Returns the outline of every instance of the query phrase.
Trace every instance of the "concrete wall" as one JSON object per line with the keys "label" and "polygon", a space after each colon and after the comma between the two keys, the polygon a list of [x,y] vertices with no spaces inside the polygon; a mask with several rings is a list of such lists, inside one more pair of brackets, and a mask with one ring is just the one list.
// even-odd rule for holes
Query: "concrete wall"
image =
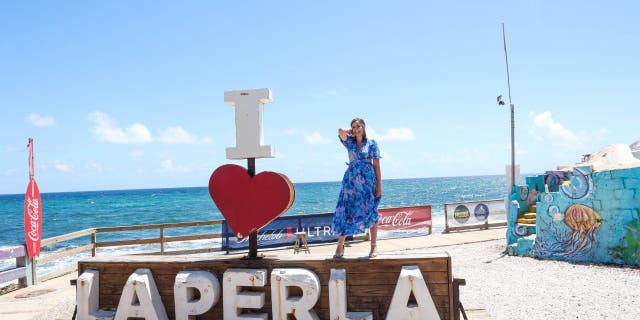
{"label": "concrete wall", "polygon": [[525,235],[515,238],[511,235],[509,244],[519,248],[512,248],[511,252],[518,254],[526,254],[541,258],[583,262],[611,263],[631,265],[640,265],[640,168],[636,168],[591,172],[590,167],[580,167],[571,172],[560,173],[552,172],[527,180],[527,186],[521,186],[511,196],[522,206],[518,211],[523,211],[522,190],[526,188],[530,190],[532,183],[549,182],[554,179],[560,181],[557,188],[549,186],[550,192],[544,192],[544,187],[538,196],[535,237]]}

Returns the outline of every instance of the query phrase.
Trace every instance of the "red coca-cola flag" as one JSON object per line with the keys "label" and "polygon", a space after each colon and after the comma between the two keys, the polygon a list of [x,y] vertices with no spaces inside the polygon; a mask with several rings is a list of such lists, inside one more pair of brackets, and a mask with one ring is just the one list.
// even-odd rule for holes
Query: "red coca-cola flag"
{"label": "red coca-cola flag", "polygon": [[34,141],[30,137],[28,146],[29,154],[29,173],[30,179],[26,193],[24,207],[25,235],[27,250],[29,258],[39,256],[42,230],[42,209],[40,193],[36,182],[34,178],[33,142]]}

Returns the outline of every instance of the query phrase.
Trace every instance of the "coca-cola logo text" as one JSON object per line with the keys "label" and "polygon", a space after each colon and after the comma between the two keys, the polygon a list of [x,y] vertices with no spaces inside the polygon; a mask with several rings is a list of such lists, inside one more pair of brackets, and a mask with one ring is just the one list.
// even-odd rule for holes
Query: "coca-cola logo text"
{"label": "coca-cola logo text", "polygon": [[27,199],[27,214],[29,218],[29,231],[27,234],[29,238],[33,241],[39,240],[39,228],[38,224],[39,218],[39,203],[38,199]]}
{"label": "coca-cola logo text", "polygon": [[384,216],[380,218],[379,223],[383,225],[400,226],[410,226],[412,221],[412,212],[408,211],[398,211],[392,216]]}

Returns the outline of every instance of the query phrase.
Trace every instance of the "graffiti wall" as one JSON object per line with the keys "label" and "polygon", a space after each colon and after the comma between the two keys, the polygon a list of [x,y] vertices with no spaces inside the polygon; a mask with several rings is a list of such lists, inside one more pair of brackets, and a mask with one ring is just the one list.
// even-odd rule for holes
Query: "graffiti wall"
{"label": "graffiti wall", "polygon": [[[633,168],[592,172],[589,166],[573,168],[573,172],[551,172],[527,180],[527,186],[521,186],[511,197],[513,205],[510,213],[510,217],[521,215],[530,191],[534,187],[532,183],[544,183],[543,188],[535,197],[535,237],[528,237],[528,244],[512,235],[509,240],[515,250],[509,250],[518,254],[526,254],[541,258],[564,260],[578,262],[612,263],[630,265],[640,265],[640,240],[639,236],[640,218],[640,167]],[[517,229],[518,223],[510,224],[510,229]]]}

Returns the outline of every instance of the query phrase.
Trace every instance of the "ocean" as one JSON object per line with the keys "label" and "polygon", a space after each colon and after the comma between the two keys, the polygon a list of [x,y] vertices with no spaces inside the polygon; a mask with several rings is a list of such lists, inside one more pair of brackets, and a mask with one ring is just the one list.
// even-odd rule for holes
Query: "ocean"
{"label": "ocean", "polygon": [[[224,219],[210,197],[206,187],[192,187],[190,188],[176,188],[50,193],[41,190],[43,213],[43,239],[89,228],[211,220]],[[433,233],[439,233],[444,229],[444,204],[454,202],[496,199],[504,198],[506,194],[506,179],[504,175],[479,176],[405,179],[383,180],[383,196],[379,208],[425,205],[432,205]],[[314,183],[295,183],[295,201],[285,215],[308,214],[333,212],[340,189],[340,182],[318,182]],[[0,226],[0,246],[18,245],[24,243],[23,216],[24,194],[16,195],[0,195],[0,218],[3,222]],[[49,247],[41,248],[42,256],[78,244],[71,241]],[[49,269],[54,269],[67,262],[59,261],[38,268],[38,274],[45,273]],[[0,262],[0,270],[9,267],[10,261]],[[175,233],[169,236],[181,235],[177,228]],[[108,240],[99,237],[99,241]],[[157,237],[157,231],[152,235]]]}

